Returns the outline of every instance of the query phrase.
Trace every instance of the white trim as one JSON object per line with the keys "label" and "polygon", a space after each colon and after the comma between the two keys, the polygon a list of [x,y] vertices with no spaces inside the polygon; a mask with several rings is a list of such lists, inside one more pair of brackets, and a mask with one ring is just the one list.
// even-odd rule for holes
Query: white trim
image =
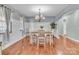
{"label": "white trim", "polygon": [[65,37],[70,38],[68,39],[72,40],[79,43],[79,40],[76,40],[68,36]]}
{"label": "white trim", "polygon": [[15,43],[19,41],[25,37],[27,36],[25,35],[20,38],[20,39],[10,42],[9,43],[2,47],[2,51],[3,50],[9,47]]}

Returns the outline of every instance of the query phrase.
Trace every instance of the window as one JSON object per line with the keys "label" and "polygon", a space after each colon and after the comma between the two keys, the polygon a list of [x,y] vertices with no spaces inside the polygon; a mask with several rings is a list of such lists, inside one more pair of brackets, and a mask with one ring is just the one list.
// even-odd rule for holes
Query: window
{"label": "window", "polygon": [[6,22],[4,21],[0,21],[0,33],[4,33],[6,30]]}
{"label": "window", "polygon": [[4,33],[6,30],[6,23],[3,10],[1,6],[0,9],[0,33]]}

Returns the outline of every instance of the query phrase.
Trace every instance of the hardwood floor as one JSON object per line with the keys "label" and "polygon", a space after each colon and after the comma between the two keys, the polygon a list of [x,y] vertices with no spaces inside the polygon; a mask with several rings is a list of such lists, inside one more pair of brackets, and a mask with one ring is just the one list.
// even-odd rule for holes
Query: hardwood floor
{"label": "hardwood floor", "polygon": [[[53,42],[51,46],[49,44],[44,47],[43,46],[40,46],[38,49],[36,45],[32,45],[29,43],[29,37],[26,37],[9,47],[10,47],[2,51],[2,53],[3,55],[58,55],[58,54],[62,55],[63,53],[64,55],[78,55],[79,54],[79,43],[78,42],[76,42],[69,39],[69,38],[66,38],[64,39],[64,37],[63,36],[60,36],[60,38],[58,39],[56,37],[53,39]],[[66,41],[65,41],[66,40]]]}

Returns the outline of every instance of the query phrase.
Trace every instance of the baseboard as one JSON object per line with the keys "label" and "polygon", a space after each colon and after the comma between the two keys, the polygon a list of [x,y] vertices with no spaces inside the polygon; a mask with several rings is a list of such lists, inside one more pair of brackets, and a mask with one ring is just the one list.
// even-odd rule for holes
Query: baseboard
{"label": "baseboard", "polygon": [[79,40],[76,40],[68,36],[65,37],[70,38],[68,39],[72,40],[79,43]]}

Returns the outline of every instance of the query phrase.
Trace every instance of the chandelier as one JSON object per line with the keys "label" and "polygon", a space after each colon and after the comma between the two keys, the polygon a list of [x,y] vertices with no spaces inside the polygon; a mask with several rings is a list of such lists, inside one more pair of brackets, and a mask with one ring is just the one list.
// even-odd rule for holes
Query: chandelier
{"label": "chandelier", "polygon": [[38,11],[39,11],[37,15],[35,15],[35,19],[39,21],[40,23],[40,21],[45,19],[44,15],[41,13],[41,9],[38,9]]}

